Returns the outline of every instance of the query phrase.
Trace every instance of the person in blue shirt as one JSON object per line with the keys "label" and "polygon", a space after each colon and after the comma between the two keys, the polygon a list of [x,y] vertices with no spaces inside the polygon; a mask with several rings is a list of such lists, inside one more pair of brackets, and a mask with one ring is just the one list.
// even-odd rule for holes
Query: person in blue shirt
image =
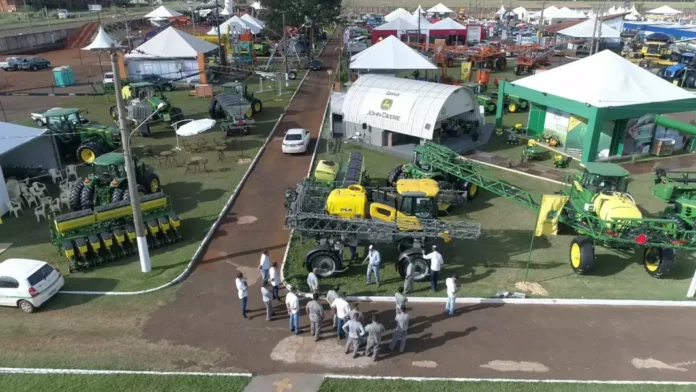
{"label": "person in blue shirt", "polygon": [[380,275],[379,275],[381,263],[381,257],[379,253],[371,244],[368,249],[368,254],[364,262],[368,262],[367,271],[367,284],[372,284],[372,274],[374,273],[376,284],[379,288],[380,280]]}

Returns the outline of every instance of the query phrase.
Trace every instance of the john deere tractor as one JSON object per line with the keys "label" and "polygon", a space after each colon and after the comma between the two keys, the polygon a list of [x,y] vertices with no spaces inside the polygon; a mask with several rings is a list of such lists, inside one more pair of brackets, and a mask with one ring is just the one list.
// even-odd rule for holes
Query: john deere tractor
{"label": "john deere tractor", "polygon": [[[120,153],[112,152],[101,156],[92,162],[93,173],[73,186],[70,196],[70,206],[73,211],[92,209],[96,207],[129,199],[129,197],[124,155]],[[160,191],[160,179],[152,168],[138,161],[137,157],[133,157],[139,194],[143,195],[155,193]]]}
{"label": "john deere tractor", "polygon": [[56,108],[47,111],[42,114],[47,127],[55,138],[58,149],[63,157],[75,155],[80,162],[91,163],[101,155],[121,147],[121,136],[118,128],[101,125],[87,121],[82,117],[80,109],[74,108]]}
{"label": "john deere tractor", "polygon": [[246,84],[239,82],[230,82],[222,85],[222,93],[214,98],[211,102],[210,109],[210,115],[214,118],[221,118],[222,114],[222,108],[220,108],[218,97],[233,95],[240,96],[247,100],[251,106],[251,115],[253,116],[263,111],[263,104],[259,99],[254,97],[254,94],[249,92]]}
{"label": "john deere tractor", "polygon": [[[169,100],[162,92],[157,90],[154,84],[147,82],[132,83],[122,88],[122,95],[129,109],[129,119],[136,124],[153,112],[157,112],[150,121],[164,121],[173,124],[184,119],[184,115],[181,109],[173,106]],[[110,113],[115,122],[118,123],[118,115],[116,106],[111,106]],[[140,132],[142,136],[149,136],[149,126],[144,126],[145,128]],[[145,114],[139,115],[141,113]]]}

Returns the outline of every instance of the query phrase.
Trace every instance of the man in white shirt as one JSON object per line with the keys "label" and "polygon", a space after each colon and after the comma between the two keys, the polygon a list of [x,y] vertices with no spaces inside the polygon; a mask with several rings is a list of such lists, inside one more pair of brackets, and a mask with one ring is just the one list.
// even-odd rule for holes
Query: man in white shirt
{"label": "man in white shirt", "polygon": [[364,261],[368,262],[367,273],[367,283],[368,285],[372,283],[371,281],[372,275],[374,272],[377,287],[379,287],[380,281],[380,276],[381,256],[379,252],[370,244],[367,257]]}
{"label": "man in white shirt", "polygon": [[271,267],[271,261],[269,256],[268,255],[269,253],[267,249],[264,249],[260,258],[260,261],[258,269],[259,269],[262,279],[264,282],[269,280],[269,270]]}
{"label": "man in white shirt", "polygon": [[269,277],[271,285],[272,299],[280,301],[281,299],[279,295],[279,289],[280,277],[277,271],[278,266],[277,262],[273,262],[271,267],[269,271]]}
{"label": "man in white shirt", "polygon": [[319,283],[317,275],[319,271],[316,267],[313,271],[308,274],[307,281],[310,291],[310,293],[315,294],[313,293],[318,293],[319,289]]}
{"label": "man in white shirt", "polygon": [[299,313],[300,309],[299,300],[295,288],[286,295],[286,300],[285,302],[289,317],[289,321],[290,331],[295,333],[296,335],[300,333],[299,324]]}
{"label": "man in white shirt", "polygon": [[267,283],[269,282],[263,282],[262,285],[261,290],[262,298],[266,311],[266,321],[270,321],[273,315],[273,312],[271,304],[272,298],[271,293],[268,289],[269,284]]}
{"label": "man in white shirt", "polygon": [[239,272],[236,279],[236,287],[238,292],[238,296],[241,301],[241,309],[243,318],[247,320],[246,309],[247,305],[248,289],[247,283],[244,278],[243,273]]}
{"label": "man in white shirt", "polygon": [[339,340],[343,337],[343,325],[348,321],[351,311],[350,306],[345,299],[345,293],[342,293],[339,298],[335,299],[331,305],[331,308],[335,310],[337,321],[336,319],[337,336]]}
{"label": "man in white shirt", "polygon": [[430,271],[430,277],[431,289],[433,292],[437,291],[437,284],[440,270],[444,262],[442,255],[436,250],[436,245],[432,245],[432,252],[426,255],[423,249],[423,257],[427,260],[431,260]]}
{"label": "man in white shirt", "polygon": [[456,299],[456,294],[458,290],[457,280],[459,278],[456,274],[451,277],[446,279],[447,296],[447,300],[445,310],[450,316],[454,314],[454,310]]}

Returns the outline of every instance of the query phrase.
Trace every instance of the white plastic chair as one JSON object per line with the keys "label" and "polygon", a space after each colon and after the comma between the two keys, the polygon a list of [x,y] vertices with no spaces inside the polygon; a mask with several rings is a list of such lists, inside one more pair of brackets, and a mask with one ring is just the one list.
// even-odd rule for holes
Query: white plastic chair
{"label": "white plastic chair", "polygon": [[23,194],[24,200],[26,201],[27,207],[31,207],[32,205],[37,206],[39,206],[39,204],[38,200],[33,194],[29,193],[25,194]]}
{"label": "white plastic chair", "polygon": [[49,173],[54,184],[59,180],[63,181],[63,176],[61,172],[56,169],[49,169]]}
{"label": "white plastic chair", "polygon": [[34,214],[38,222],[40,223],[40,218],[42,217],[47,220],[46,214],[46,210],[45,205],[40,205],[34,209]]}
{"label": "white plastic chair", "polygon": [[70,208],[70,194],[71,193],[63,191],[65,192],[61,192],[59,199],[61,204],[65,205],[67,210],[71,209]]}
{"label": "white plastic chair", "polygon": [[74,165],[70,165],[66,166],[66,179],[71,180],[71,179],[78,180],[79,178],[77,172],[76,166]]}
{"label": "white plastic chair", "polygon": [[[46,186],[42,183],[38,182],[34,182],[32,185],[32,189],[33,189],[39,192],[41,196],[49,194],[48,193]],[[33,194],[40,197],[40,196],[35,193]]]}
{"label": "white plastic chair", "polygon": [[56,212],[60,212],[62,215],[62,209],[60,204],[61,202],[60,198],[55,198],[49,202],[48,207],[50,213],[55,215]]}
{"label": "white plastic chair", "polygon": [[18,213],[21,212],[23,213],[23,209],[20,203],[15,202],[11,201],[7,201],[5,204],[8,209],[9,209],[10,213],[15,215],[15,217],[18,217]]}

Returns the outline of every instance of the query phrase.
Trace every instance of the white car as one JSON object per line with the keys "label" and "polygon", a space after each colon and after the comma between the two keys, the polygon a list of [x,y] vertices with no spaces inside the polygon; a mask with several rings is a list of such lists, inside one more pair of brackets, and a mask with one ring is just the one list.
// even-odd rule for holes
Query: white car
{"label": "white car", "polygon": [[103,84],[105,85],[114,83],[114,76],[113,72],[106,72],[104,75],[103,80]]}
{"label": "white car", "polygon": [[18,307],[24,312],[31,313],[58,292],[64,286],[64,279],[59,271],[46,262],[36,260],[35,259],[8,259],[0,264],[0,306],[7,306]]}
{"label": "white car", "polygon": [[305,129],[293,128],[295,129],[289,129],[285,134],[283,141],[282,148],[282,152],[285,154],[298,154],[305,153],[307,150],[311,139],[311,135],[309,131]]}

